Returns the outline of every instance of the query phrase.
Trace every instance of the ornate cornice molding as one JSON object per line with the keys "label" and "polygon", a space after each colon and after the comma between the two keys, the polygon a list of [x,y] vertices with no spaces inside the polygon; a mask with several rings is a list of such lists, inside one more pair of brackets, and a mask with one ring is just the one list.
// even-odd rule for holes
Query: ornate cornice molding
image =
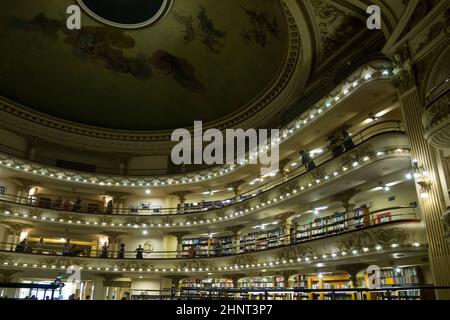
{"label": "ornate cornice molding", "polygon": [[[0,121],[4,126],[13,130],[19,128],[26,128],[34,136],[59,141],[65,141],[77,146],[103,148],[106,139],[110,151],[114,148],[120,151],[138,149],[136,150],[168,149],[172,131],[143,132],[106,129],[83,125],[67,121],[37,112],[4,98],[0,97],[0,112],[4,121]],[[252,119],[257,113],[273,103],[276,98],[282,94],[292,78],[300,57],[301,45],[297,24],[288,7],[283,1],[282,3],[288,24],[289,42],[287,50],[286,60],[277,78],[270,87],[263,91],[263,95],[250,102],[248,106],[230,115],[204,125],[204,129],[211,128],[222,130],[234,127]],[[250,122],[245,125],[249,128]],[[155,148],[154,143],[158,143]]]}

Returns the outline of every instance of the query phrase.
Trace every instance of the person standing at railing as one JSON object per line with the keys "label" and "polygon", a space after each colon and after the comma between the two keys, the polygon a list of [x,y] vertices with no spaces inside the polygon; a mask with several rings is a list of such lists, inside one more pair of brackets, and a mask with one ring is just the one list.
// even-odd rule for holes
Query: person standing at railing
{"label": "person standing at railing", "polygon": [[62,205],[62,203],[63,201],[61,196],[60,196],[55,200],[54,207],[56,209],[61,209]]}
{"label": "person standing at railing", "polygon": [[305,150],[301,150],[300,152],[301,162],[302,160],[302,165],[305,166],[306,171],[310,171],[314,169],[316,166],[314,162],[309,153],[304,151]]}
{"label": "person standing at railing", "polygon": [[139,244],[138,248],[134,251],[136,251],[136,259],[143,259],[143,254],[144,250],[140,244]]}
{"label": "person standing at railing", "polygon": [[125,245],[126,244],[122,243],[121,242],[118,256],[119,259],[124,259],[125,257]]}
{"label": "person standing at railing", "polygon": [[28,248],[28,242],[26,238],[22,240],[16,247],[15,251],[18,252],[26,252]]}
{"label": "person standing at railing", "polygon": [[328,137],[329,145],[329,151],[330,149],[333,155],[333,158],[335,158],[339,156],[343,153],[343,149],[342,145],[340,145],[338,140],[336,137],[336,135],[332,135]]}
{"label": "person standing at railing", "polygon": [[72,246],[70,242],[70,239],[67,239],[64,245],[63,250],[63,256],[71,256],[72,254]]}
{"label": "person standing at railing", "polygon": [[109,200],[107,204],[106,211],[107,214],[112,214],[113,212],[113,200]]}
{"label": "person standing at railing", "polygon": [[108,258],[108,246],[106,242],[105,242],[102,247],[101,258]]}
{"label": "person standing at railing", "polygon": [[81,204],[82,200],[81,200],[80,196],[77,196],[77,198],[73,206],[73,211],[75,212],[80,210],[81,208]]}
{"label": "person standing at railing", "polygon": [[36,246],[36,250],[38,254],[42,254],[44,249],[45,243],[44,245],[44,240],[45,239],[41,238],[40,239]]}
{"label": "person standing at railing", "polygon": [[349,132],[344,128],[342,128],[341,132],[342,140],[342,144],[345,149],[345,152],[349,151],[355,147],[355,145]]}

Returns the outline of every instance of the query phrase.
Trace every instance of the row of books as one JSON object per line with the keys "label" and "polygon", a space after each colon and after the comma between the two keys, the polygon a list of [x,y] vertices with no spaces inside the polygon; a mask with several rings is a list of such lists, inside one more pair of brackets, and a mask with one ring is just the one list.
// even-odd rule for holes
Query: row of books
{"label": "row of books", "polygon": [[315,237],[344,230],[347,228],[348,224],[345,220],[346,220],[346,213],[337,213],[332,215],[315,219],[314,221],[308,224],[298,226],[295,235],[297,240],[305,239],[306,238]]}

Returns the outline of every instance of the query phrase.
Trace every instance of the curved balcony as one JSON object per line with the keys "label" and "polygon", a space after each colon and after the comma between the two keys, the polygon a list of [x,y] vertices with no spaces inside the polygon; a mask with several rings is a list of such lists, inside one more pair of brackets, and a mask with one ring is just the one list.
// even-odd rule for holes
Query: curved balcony
{"label": "curved balcony", "polygon": [[[151,169],[131,169],[126,171],[115,168],[104,168],[86,165],[75,169],[70,167],[73,163],[60,163],[55,159],[37,157],[33,160],[27,152],[6,146],[0,146],[0,165],[22,172],[48,178],[86,185],[120,187],[142,187],[149,186],[166,187],[172,185],[182,185],[209,180],[225,176],[248,164],[243,164],[218,166],[206,169],[202,169],[183,174],[164,175]],[[355,70],[354,74],[336,87],[331,94],[322,98],[295,119],[280,129],[280,146],[302,132],[347,101],[349,102],[353,96],[359,96],[365,88],[379,85],[384,86],[392,77],[392,73],[390,63],[385,61],[374,61]]]}
{"label": "curved balcony", "polygon": [[436,148],[443,150],[450,150],[450,78],[446,78],[442,83],[432,90],[430,92],[427,96],[427,107],[422,116],[422,120],[425,131],[425,137],[429,144],[430,144]]}
{"label": "curved balcony", "polygon": [[[138,216],[147,215],[156,215],[160,216],[176,214],[199,213],[225,208],[234,205],[238,203],[242,203],[254,197],[307,173],[303,166],[297,166],[296,170],[291,170],[289,173],[271,180],[268,182],[233,198],[221,201],[209,202],[207,203],[203,202],[197,205],[183,208],[161,208],[157,210],[151,210],[139,209],[134,212],[131,208],[115,210],[114,214],[125,215],[134,215]],[[48,209],[52,209],[82,213],[86,213],[109,214],[113,212],[107,208],[93,208],[88,205],[82,204],[78,205],[75,210],[73,203],[62,204],[56,202],[57,195],[53,201],[43,201],[38,198],[33,196],[25,197],[19,197],[18,196],[5,194],[0,199],[8,202],[24,204],[31,206]],[[360,147],[369,140],[381,134],[397,132],[403,133],[404,131],[400,122],[396,121],[383,121],[370,126],[364,129],[353,136],[353,141],[356,147]],[[332,151],[328,151],[313,159],[319,168],[313,171],[320,171],[320,167],[333,159]],[[341,158],[346,156],[344,154]]]}
{"label": "curved balcony", "polygon": [[[21,199],[7,196],[0,200],[0,216],[7,217],[11,219],[23,219],[31,221],[35,224],[47,224],[70,225],[74,228],[81,227],[91,227],[96,228],[100,226],[105,230],[119,230],[124,228],[145,229],[151,228],[185,230],[200,230],[205,226],[213,229],[217,226],[221,227],[232,224],[235,220],[256,214],[261,216],[270,211],[271,215],[282,213],[276,204],[283,203],[284,210],[295,209],[295,201],[310,202],[322,194],[327,193],[334,194],[339,190],[339,186],[357,176],[359,182],[363,176],[368,181],[376,179],[380,176],[409,166],[409,151],[407,138],[399,128],[393,129],[385,128],[367,136],[351,151],[337,158],[323,155],[323,161],[313,172],[305,172],[300,168],[298,172],[294,172],[287,180],[273,186],[267,184],[267,190],[257,193],[243,201],[229,204],[224,207],[177,215],[146,214],[121,214],[117,215],[97,213],[70,212],[45,208],[38,208],[29,203],[24,204],[20,203]],[[389,167],[388,172],[382,168]],[[340,184],[332,183],[339,180]]]}
{"label": "curved balcony", "polygon": [[[300,239],[290,238],[296,243],[288,244],[282,244],[268,249],[249,252],[245,252],[245,244],[235,247],[243,252],[230,255],[213,255],[207,251],[205,256],[183,256],[183,252],[147,252],[143,259],[131,258],[136,252],[127,252],[124,259],[110,258],[101,258],[101,253],[96,251],[86,252],[67,251],[63,248],[29,246],[26,252],[10,251],[18,249],[17,244],[3,243],[0,253],[0,267],[14,269],[34,269],[59,270],[64,269],[71,265],[82,267],[84,271],[120,273],[140,273],[145,272],[161,274],[201,274],[209,272],[236,273],[244,271],[256,271],[265,268],[272,270],[279,270],[297,268],[309,268],[319,263],[330,265],[350,263],[361,260],[372,261],[379,258],[384,259],[388,256],[408,257],[426,254],[426,238],[425,231],[413,208],[401,207],[395,209],[387,208],[394,212],[391,221],[381,222],[374,218],[375,212],[369,213],[364,225],[348,224],[346,228],[336,230],[334,225],[325,226],[334,230],[326,235],[311,236],[306,239]],[[107,253],[114,256],[115,252]],[[283,242],[288,238],[283,237]]]}
{"label": "curved balcony", "polygon": [[[379,209],[357,217],[352,217],[337,221],[329,222],[320,226],[316,226],[312,223],[301,225],[297,225],[294,233],[290,235],[285,235],[243,242],[238,245],[227,245],[220,249],[213,247],[204,250],[182,251],[154,251],[144,252],[144,259],[190,258],[188,259],[220,257],[259,251],[264,251],[273,248],[302,243],[370,228],[401,222],[415,222],[420,221],[419,216],[414,206],[399,206],[394,207]],[[63,245],[41,246],[34,244],[22,246],[18,250],[18,244],[4,243],[0,243],[0,247],[7,251],[14,251],[19,252],[61,256],[61,255],[91,257],[101,257],[105,258],[118,257],[120,253],[119,251],[109,251],[105,252],[97,250],[80,250],[73,248],[68,248]],[[123,259],[136,258],[136,251],[123,251]],[[385,218],[380,218],[377,214],[389,212],[389,217]],[[341,215],[346,216],[345,212]]]}

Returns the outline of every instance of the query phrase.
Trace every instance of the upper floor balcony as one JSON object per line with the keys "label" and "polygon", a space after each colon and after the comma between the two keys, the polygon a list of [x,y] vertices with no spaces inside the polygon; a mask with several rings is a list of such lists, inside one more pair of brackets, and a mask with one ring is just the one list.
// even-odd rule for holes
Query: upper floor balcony
{"label": "upper floor balcony", "polygon": [[[237,245],[226,248],[209,247],[194,251],[153,251],[149,249],[142,251],[92,250],[60,244],[42,245],[30,242],[26,245],[15,243],[1,243],[0,267],[15,269],[41,269],[58,271],[72,265],[80,267],[86,272],[127,273],[186,274],[205,274],[210,272],[233,273],[259,271],[263,269],[276,270],[314,268],[318,266],[342,265],[360,262],[375,262],[380,259],[398,259],[426,255],[426,239],[425,230],[415,207],[396,207],[370,212],[360,217],[331,222],[321,226],[299,225],[291,235],[251,241],[241,241]],[[380,213],[387,210],[391,213],[388,219],[380,217]]]}
{"label": "upper floor balcony", "polygon": [[[7,141],[0,148],[0,165],[24,173],[42,178],[65,182],[78,185],[100,187],[109,186],[113,188],[144,188],[148,186],[165,188],[205,182],[215,179],[230,177],[232,173],[242,169],[248,169],[248,163],[220,166],[177,174],[164,174],[155,169],[150,168],[145,158],[135,160],[135,168],[117,164],[117,168],[109,168],[88,164],[84,165],[67,159],[73,159],[76,155],[66,157],[61,154],[62,159],[58,160],[47,155],[34,154],[28,147],[18,147]],[[296,119],[290,122],[280,129],[280,141],[275,143],[279,144],[281,157],[286,156],[286,151],[301,134],[310,134],[322,126],[324,121],[328,118],[327,124],[334,127],[344,124],[336,122],[336,116],[346,110],[347,114],[353,114],[357,111],[361,111],[361,106],[368,107],[364,97],[368,94],[372,96],[374,101],[381,102],[395,93],[390,83],[392,75],[390,63],[386,61],[375,61],[357,69],[350,77],[340,84],[331,92],[305,110],[305,106],[298,108],[302,112]],[[344,122],[349,120],[348,116],[339,119]],[[142,163],[146,163],[147,167],[142,167]]]}
{"label": "upper floor balcony", "polygon": [[[331,152],[325,153],[315,160],[317,167],[307,173],[302,166],[278,179],[261,186],[254,193],[243,195],[239,198],[221,202],[218,206],[214,203],[192,208],[160,209],[156,212],[152,210],[127,210],[111,215],[106,208],[90,208],[82,205],[75,207],[56,202],[52,203],[43,202],[33,198],[22,198],[11,195],[5,195],[0,198],[1,211],[0,216],[33,221],[34,224],[47,224],[70,225],[74,227],[101,227],[105,230],[129,228],[139,229],[160,228],[171,230],[196,229],[222,227],[233,224],[236,219],[242,220],[253,215],[257,218],[265,215],[269,212],[273,215],[282,212],[277,208],[281,202],[285,210],[295,208],[295,203],[308,203],[327,194],[331,195],[339,191],[342,183],[353,183],[354,177],[358,175],[358,181],[368,181],[410,166],[408,140],[398,122],[383,122],[370,127],[354,138],[356,146],[350,151],[334,158]],[[381,170],[389,166],[389,170]]]}

